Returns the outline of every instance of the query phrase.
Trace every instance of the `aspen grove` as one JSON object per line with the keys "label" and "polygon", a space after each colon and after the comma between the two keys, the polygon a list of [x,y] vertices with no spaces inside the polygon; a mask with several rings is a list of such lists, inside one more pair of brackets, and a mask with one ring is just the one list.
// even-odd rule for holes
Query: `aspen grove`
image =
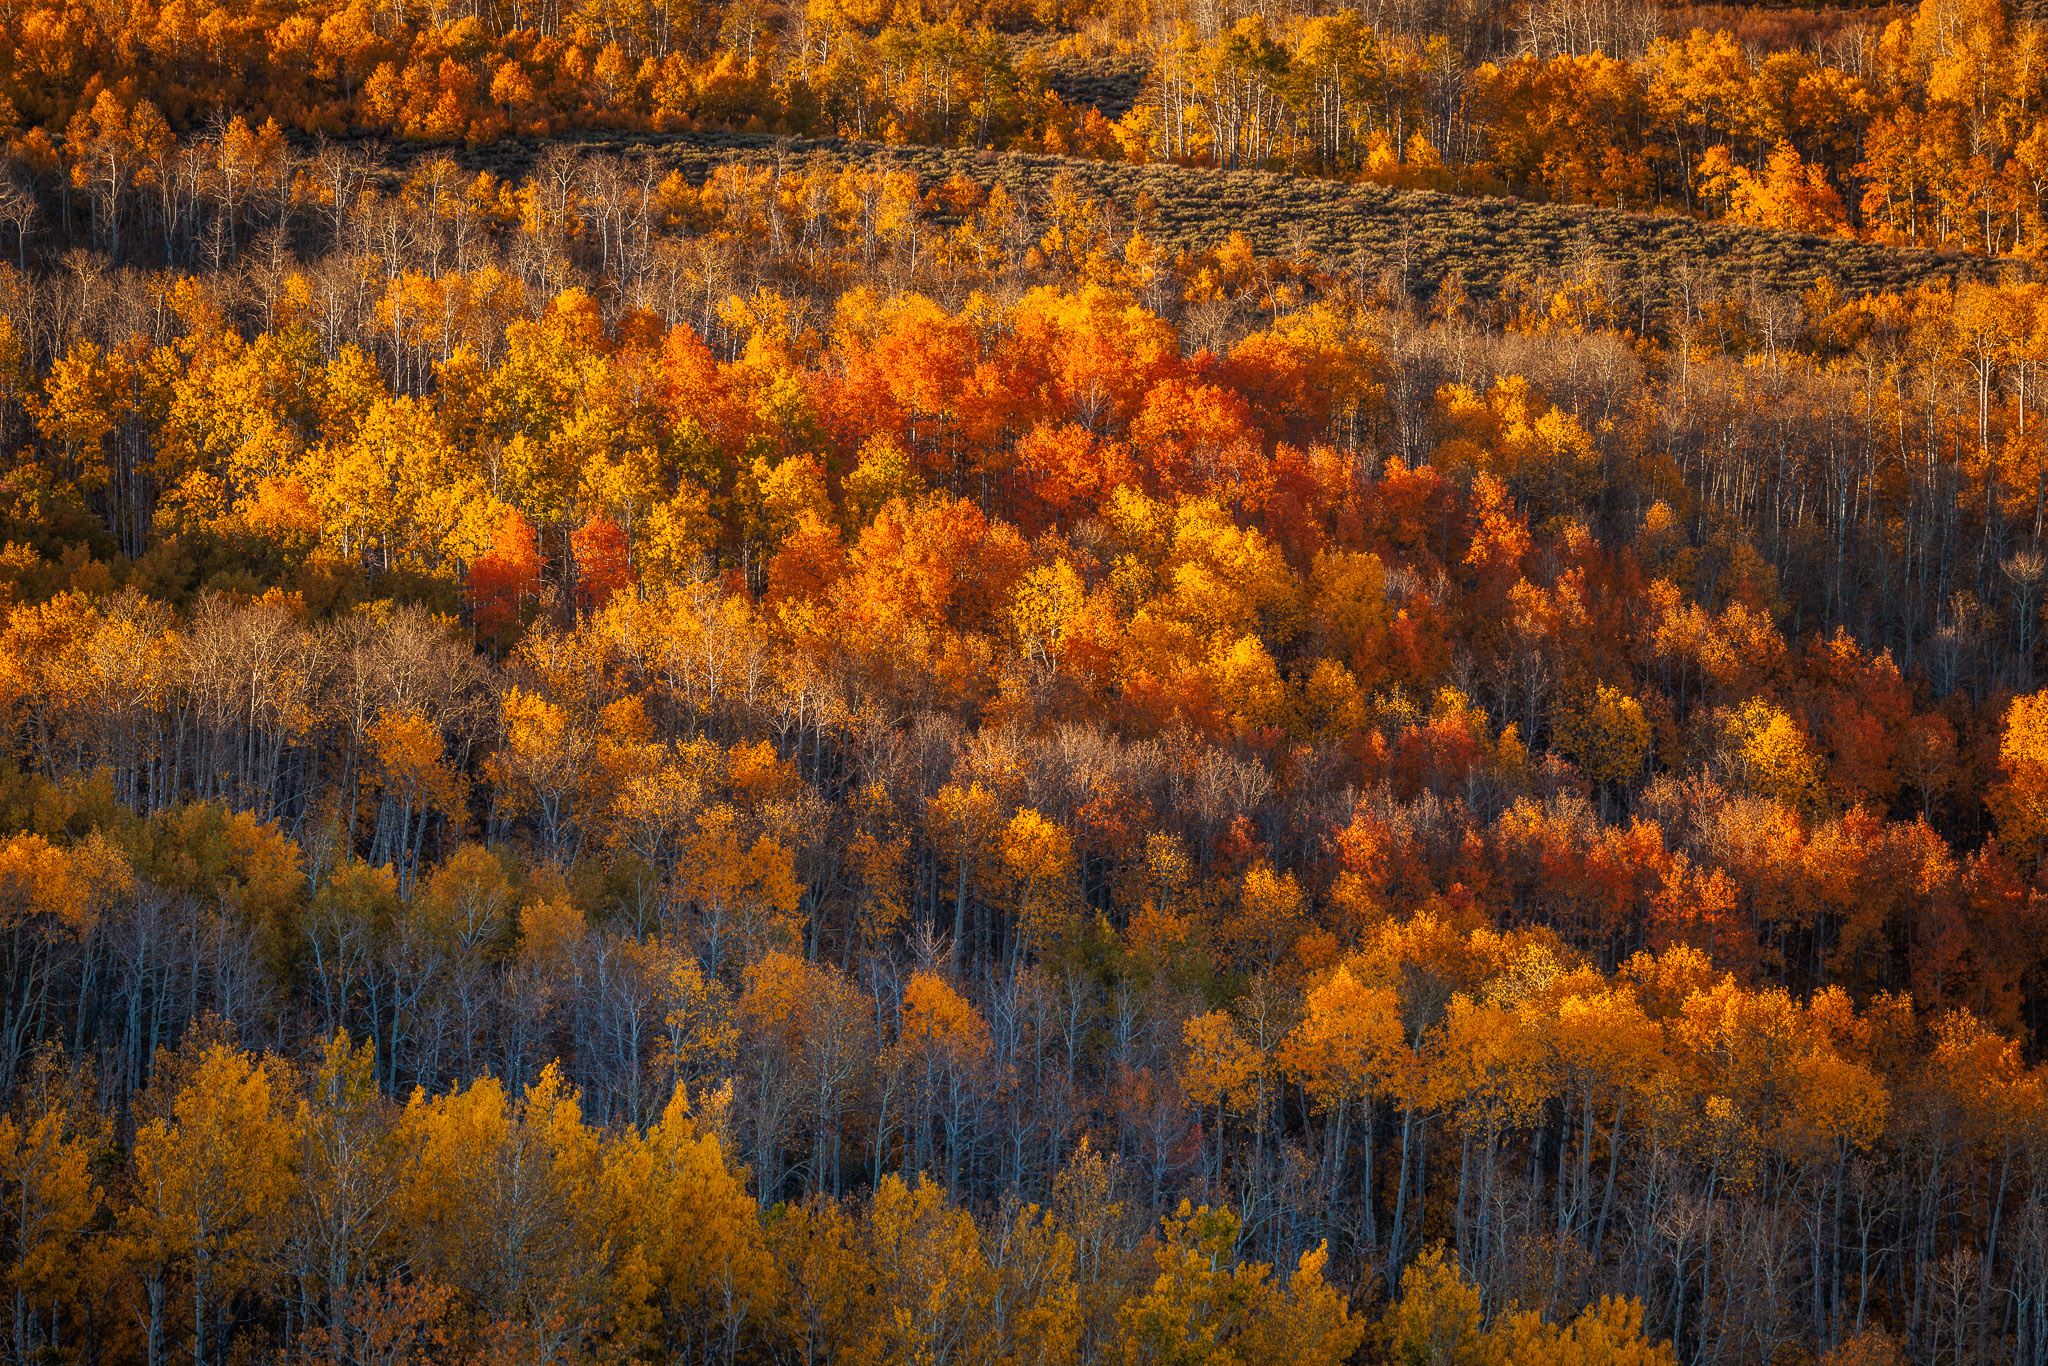
{"label": "aspen grove", "polygon": [[[0,9],[0,713],[0,1357],[10,1364],[897,1363],[1530,1366],[2048,1364],[2048,292],[2036,279],[2039,29],[2007,10],[1928,3],[1869,33],[1852,73],[1839,14],[1820,53],[1634,30],[1598,4],[1359,15],[727,7]],[[1075,152],[1228,164],[1549,194],[1880,238],[1874,256],[1963,236],[2000,266],[1854,287],[1671,253],[1654,290],[1581,239],[1487,287],[1227,232],[1169,243],[1152,198],[1095,195],[1071,172],[1016,186],[861,147],[772,147],[686,175],[655,140],[620,151],[552,141],[515,166],[488,148],[587,126],[655,135],[751,123],[896,141]],[[1458,158],[1399,98],[1558,99],[1567,74],[1644,109],[1621,153],[1566,140]],[[1052,58],[1151,33],[1142,97],[1114,117],[1048,92]],[[1913,120],[1956,176],[1923,195],[1885,149]],[[1714,70],[1751,83],[1739,131],[1689,85]],[[1768,122],[1770,82],[1807,124]]]}

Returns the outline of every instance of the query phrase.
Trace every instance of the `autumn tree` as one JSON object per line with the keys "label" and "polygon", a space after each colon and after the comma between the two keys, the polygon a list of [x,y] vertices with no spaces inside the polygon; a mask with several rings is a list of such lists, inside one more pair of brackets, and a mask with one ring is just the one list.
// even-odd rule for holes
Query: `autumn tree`
{"label": "autumn tree", "polygon": [[137,1132],[133,1153],[133,1193],[120,1219],[129,1255],[144,1285],[150,1361],[165,1359],[171,1276],[181,1274],[192,1305],[192,1360],[200,1366],[214,1353],[220,1304],[236,1293],[261,1285],[284,1230],[284,1215],[293,1197],[293,1124],[283,1107],[288,1087],[279,1061],[252,1056],[229,1043],[196,1044],[192,1055],[161,1067],[154,1094],[161,1111]]}

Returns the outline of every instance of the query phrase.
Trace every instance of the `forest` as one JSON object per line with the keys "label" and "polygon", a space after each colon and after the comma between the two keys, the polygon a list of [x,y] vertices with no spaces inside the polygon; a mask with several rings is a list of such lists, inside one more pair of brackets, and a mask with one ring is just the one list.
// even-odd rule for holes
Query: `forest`
{"label": "forest", "polygon": [[279,140],[327,138],[475,148],[584,130],[678,133],[706,129],[1064,155],[1121,163],[1283,170],[1368,184],[1687,214],[1776,229],[1991,256],[2039,257],[2048,224],[2048,28],[2036,5],[1999,0],[1925,0],[1917,6],[1782,9],[1617,0],[982,0],[947,7],[927,0],[457,0],[414,7],[397,0],[174,0],[101,9],[73,0],[9,0],[0,14],[0,129],[7,175],[0,202],[23,214],[32,186],[56,197],[68,232],[75,190],[99,203],[150,187],[172,216],[198,189],[198,170],[175,151],[178,132],[212,129],[232,195],[258,192]]}
{"label": "forest", "polygon": [[[2036,277],[2043,26],[1997,4],[1754,11],[1542,3],[981,8],[317,3],[0,8],[0,1356],[16,1366],[692,1362],[1184,1366],[2048,1366],[2048,286]],[[1443,209],[1478,223],[1439,269],[1298,234],[1190,226],[1247,185]]]}

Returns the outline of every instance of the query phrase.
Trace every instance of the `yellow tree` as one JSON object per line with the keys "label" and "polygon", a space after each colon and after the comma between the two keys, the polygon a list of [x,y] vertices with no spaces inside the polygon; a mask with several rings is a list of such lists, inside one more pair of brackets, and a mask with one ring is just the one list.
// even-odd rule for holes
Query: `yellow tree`
{"label": "yellow tree", "polygon": [[1811,810],[1823,797],[1820,760],[1805,732],[1793,718],[1761,698],[1750,698],[1728,715],[1724,730],[1728,764],[1740,780],[1754,792],[1802,811]]}
{"label": "yellow tree", "polygon": [[138,1131],[133,1148],[132,1195],[120,1221],[129,1255],[142,1278],[147,1299],[149,1360],[163,1361],[166,1314],[172,1270],[181,1268],[188,1279],[194,1327],[193,1362],[203,1366],[209,1358],[219,1301],[259,1281],[282,1234],[284,1214],[292,1197],[292,1123],[282,1109],[283,1064],[216,1042],[183,1065],[164,1064],[156,1086],[176,1085],[161,1112]]}
{"label": "yellow tree", "polygon": [[605,1152],[604,1175],[608,1202],[631,1213],[632,1233],[644,1261],[652,1305],[658,1314],[663,1349],[681,1360],[731,1358],[735,1347],[774,1310],[781,1293],[753,1198],[747,1191],[744,1171],[729,1164],[718,1128],[694,1115],[684,1088],[678,1085],[659,1120],[644,1132],[629,1132]]}
{"label": "yellow tree", "polygon": [[290,1211],[289,1254],[333,1343],[348,1343],[373,1326],[355,1323],[354,1315],[375,1259],[382,1253],[396,1213],[396,1196],[406,1157],[398,1142],[391,1106],[379,1092],[374,1045],[356,1045],[339,1029],[330,1039],[296,1115],[293,1160],[297,1187]]}
{"label": "yellow tree", "polygon": [[916,971],[904,988],[902,1023],[896,1047],[897,1063],[912,1079],[914,1113],[908,1117],[913,1123],[912,1166],[926,1168],[932,1157],[931,1129],[935,1119],[943,1125],[946,1137],[949,1188],[955,1187],[968,1136],[970,1103],[992,1043],[987,1023],[948,979],[932,971]]}
{"label": "yellow tree", "polygon": [[999,856],[995,846],[1003,827],[998,798],[977,781],[964,785],[947,783],[927,804],[927,822],[935,843],[953,865],[955,906],[952,953],[956,966],[963,961],[967,945],[969,900],[978,872]]}
{"label": "yellow tree", "polygon": [[731,1019],[729,990],[715,978],[707,978],[695,954],[676,941],[651,937],[638,942],[637,953],[655,983],[661,1016],[653,1073],[671,1087],[728,1075],[737,1032]]}
{"label": "yellow tree", "polygon": [[1643,1336],[1644,1309],[1639,1300],[1604,1296],[1595,1304],[1589,1305],[1568,1325],[1546,1323],[1538,1312],[1528,1311],[1508,1315],[1492,1332],[1501,1359],[1519,1366],[1674,1366],[1676,1356],[1670,1341],[1656,1342]]}
{"label": "yellow tree", "polygon": [[699,813],[696,830],[684,843],[679,868],[680,892],[695,906],[708,969],[716,976],[724,965],[731,941],[737,940],[742,957],[771,945],[795,943],[799,932],[803,885],[796,877],[793,852],[766,832],[747,840],[739,811],[724,803]]}
{"label": "yellow tree", "polygon": [[1725,147],[1714,147],[1701,158],[1695,172],[1710,196],[1717,190],[1726,195],[1731,217],[1740,222],[1789,231],[1822,234],[1845,234],[1848,229],[1846,212],[1840,194],[1827,179],[1823,167],[1805,162],[1791,145],[1780,140],[1768,157],[1761,175],[1731,161]]}
{"label": "yellow tree", "polygon": [[372,727],[368,736],[374,761],[374,780],[381,797],[369,862],[395,865],[401,894],[411,895],[423,845],[436,817],[461,821],[466,784],[462,776],[445,762],[445,742],[438,727],[414,708],[400,708],[386,713]]}
{"label": "yellow tree", "polygon": [[[1439,1104],[1450,1112],[1469,1140],[1462,1148],[1458,1203],[1453,1226],[1460,1249],[1469,1248],[1479,1265],[1502,1250],[1494,1232],[1493,1198],[1501,1139],[1509,1130],[1530,1122],[1549,1098],[1551,1088],[1536,1039],[1522,1016],[1504,1005],[1456,993],[1432,1041],[1427,1082]],[[1468,1224],[1465,1197],[1469,1189],[1476,1197],[1478,1224],[1475,1232]],[[1475,1145],[1478,1150],[1477,1183],[1470,1180]]]}
{"label": "yellow tree", "polygon": [[972,1215],[952,1201],[946,1190],[924,1176],[913,1187],[893,1173],[879,1184],[865,1214],[864,1240],[878,1298],[870,1347],[878,1361],[935,1366],[948,1361],[984,1359],[996,1287]]}
{"label": "yellow tree", "polygon": [[153,495],[151,469],[142,459],[144,444],[137,436],[139,414],[149,407],[149,368],[118,352],[107,352],[91,342],[81,341],[53,364],[41,398],[29,400],[29,412],[59,455],[57,474],[79,491],[104,500],[107,524],[125,554],[137,558],[145,551]]}
{"label": "yellow tree", "polygon": [[[1048,1366],[1077,1359],[1083,1332],[1081,1292],[1075,1276],[1078,1258],[1077,1238],[1069,1222],[1035,1205],[1020,1205],[999,1215],[983,1237],[984,1254],[989,1265],[991,1355],[1023,1366]],[[1098,1218],[1114,1213],[1105,1209],[1091,1212]]]}
{"label": "yellow tree", "polygon": [[587,833],[579,820],[579,799],[584,793],[596,742],[594,734],[567,709],[533,692],[514,687],[503,696],[504,744],[484,768],[505,801],[514,810],[530,813],[538,828],[548,861],[560,867],[573,862]]}
{"label": "yellow tree", "polygon": [[1399,1297],[1380,1326],[1392,1359],[1402,1366],[1494,1366],[1495,1346],[1483,1331],[1480,1289],[1464,1278],[1455,1258],[1447,1258],[1441,1244],[1427,1249],[1402,1271]]}
{"label": "yellow tree", "polygon": [[101,1125],[79,1083],[90,1079],[67,1066],[54,1048],[38,1059],[17,1098],[16,1113],[0,1118],[0,1232],[10,1253],[2,1274],[13,1301],[12,1341],[15,1354],[24,1361],[38,1351],[54,1350],[58,1318],[64,1304],[75,1297],[84,1269],[86,1235],[105,1197],[90,1168],[93,1147],[102,1139]]}
{"label": "yellow tree", "polygon": [[905,834],[882,814],[886,800],[875,786],[858,798],[859,808],[878,813],[880,818],[872,821],[879,829],[860,829],[854,834],[848,851],[854,889],[853,904],[841,950],[841,967],[849,967],[856,954],[873,949],[899,930],[909,918],[903,895],[908,883],[905,873],[909,840]]}
{"label": "yellow tree", "polygon": [[1013,971],[1028,947],[1042,949],[1056,943],[1070,927],[1079,907],[1073,883],[1076,864],[1071,838],[1063,827],[1030,808],[1023,808],[1005,826],[998,841],[1001,864],[1015,899],[1016,919],[1011,955]]}
{"label": "yellow tree", "polygon": [[1292,873],[1278,873],[1263,859],[1248,869],[1240,886],[1235,917],[1228,927],[1228,935],[1242,960],[1256,968],[1273,968],[1294,944],[1307,923],[1304,914],[1305,898]]}
{"label": "yellow tree", "polygon": [[431,1098],[416,1091],[399,1124],[399,1134],[416,1159],[398,1195],[399,1219],[417,1266],[458,1291],[493,1331],[495,1350],[545,1360],[629,1336],[638,1329],[646,1282],[626,1237],[625,1212],[609,1200],[599,1131],[584,1124],[577,1096],[552,1063],[515,1103],[496,1079],[487,1077],[462,1090]]}
{"label": "yellow tree", "polygon": [[1622,785],[1642,777],[1649,754],[1651,730],[1639,701],[1605,684],[1598,684],[1590,695],[1579,694],[1561,704],[1552,729],[1558,749],[1579,762],[1587,778],[1597,785]]}
{"label": "yellow tree", "polygon": [[22,1064],[24,1045],[45,1027],[40,1004],[49,998],[53,948],[87,941],[110,897],[133,886],[134,874],[127,857],[97,830],[68,848],[52,844],[37,834],[21,834],[0,841],[0,961],[5,964],[6,992],[5,1008],[12,1025],[0,1035],[0,1065],[11,1073]]}
{"label": "yellow tree", "polygon": [[[1639,1096],[1654,1078],[1661,1061],[1663,1035],[1628,987],[1585,984],[1590,990],[1565,990],[1537,1025],[1553,1077],[1560,1087],[1568,1123],[1575,1114],[1579,1139],[1564,1201],[1564,1227],[1576,1231],[1591,1222],[1587,1235],[1595,1248],[1601,1243],[1613,1199],[1613,1175],[1621,1161],[1624,1127]],[[1601,1143],[1602,1118],[1609,1176],[1596,1219],[1593,1210],[1595,1195],[1594,1156]]]}
{"label": "yellow tree", "polygon": [[790,1206],[768,1226],[768,1236],[783,1294],[782,1323],[796,1351],[804,1361],[877,1361],[869,1342],[876,1314],[877,1278],[870,1264],[856,1212],[840,1201],[819,1196]]}
{"label": "yellow tree", "polygon": [[1226,1114],[1251,1111],[1263,1105],[1265,1081],[1270,1062],[1251,1039],[1247,1038],[1230,1011],[1214,1011],[1187,1021],[1183,1027],[1184,1060],[1181,1072],[1181,1084],[1186,1097],[1198,1112],[1214,1106],[1216,1139],[1215,1159],[1219,1172],[1223,1158]]}
{"label": "yellow tree", "polygon": [[743,973],[747,989],[739,1004],[752,1085],[757,1152],[756,1175],[765,1199],[782,1187],[784,1129],[798,1117],[809,1117],[812,1137],[806,1175],[808,1189],[839,1191],[842,1126],[849,1089],[873,1062],[873,1005],[854,981],[828,965],[814,964],[782,950],[771,950],[749,963]]}
{"label": "yellow tree", "polygon": [[1328,1245],[1304,1253],[1285,1287],[1272,1283],[1269,1266],[1235,1259],[1240,1222],[1228,1208],[1196,1207],[1184,1200],[1176,1214],[1163,1219],[1155,1257],[1158,1274],[1149,1288],[1119,1309],[1118,1347],[1126,1366],[1195,1366],[1199,1362],[1221,1366],[1333,1366],[1348,1359],[1363,1341],[1366,1326],[1351,1319],[1344,1297],[1324,1281]]}
{"label": "yellow tree", "polygon": [[1350,1147],[1350,1121],[1354,1108],[1361,1110],[1363,1148],[1359,1165],[1364,1180],[1365,1243],[1379,1245],[1373,1188],[1376,1106],[1406,1072],[1410,1061],[1397,993],[1389,987],[1363,987],[1347,967],[1340,965],[1327,981],[1307,993],[1302,1020],[1282,1045],[1281,1065],[1304,1088],[1316,1110],[1327,1115],[1325,1166],[1332,1199],[1341,1191]]}
{"label": "yellow tree", "polygon": [[1327,1241],[1301,1254],[1283,1290],[1277,1283],[1265,1282],[1265,1310],[1252,1320],[1236,1346],[1235,1355],[1246,1363],[1269,1363],[1274,1366],[1308,1362],[1309,1366],[1333,1366],[1351,1360],[1368,1332],[1365,1324],[1352,1318],[1345,1293],[1328,1282],[1325,1275],[1330,1253]]}
{"label": "yellow tree", "polygon": [[[1860,1153],[1867,1152],[1885,1131],[1891,1100],[1885,1080],[1873,1069],[1822,1046],[1802,1062],[1796,1072],[1796,1089],[1782,1141],[1794,1158],[1817,1170],[1810,1218],[1819,1224],[1830,1217],[1830,1200],[1838,1211],[1849,1185],[1849,1163]],[[2008,1135],[2028,1127],[2027,1117],[2011,1116],[2012,1123],[1993,1126]],[[1846,995],[1837,989],[1829,993],[1845,1014],[1850,1010]]]}
{"label": "yellow tree", "polygon": [[1999,747],[2000,780],[1990,788],[1986,800],[1997,822],[2000,844],[2007,852],[2032,867],[2048,849],[2048,690],[2014,699],[2007,711]]}
{"label": "yellow tree", "polygon": [[[329,1029],[339,1031],[349,1026],[361,1002],[362,989],[378,970],[377,953],[399,913],[400,899],[397,877],[389,866],[375,867],[349,858],[327,873],[301,919],[301,943],[297,946]],[[377,1033],[382,1023],[373,1017],[370,1032]]]}

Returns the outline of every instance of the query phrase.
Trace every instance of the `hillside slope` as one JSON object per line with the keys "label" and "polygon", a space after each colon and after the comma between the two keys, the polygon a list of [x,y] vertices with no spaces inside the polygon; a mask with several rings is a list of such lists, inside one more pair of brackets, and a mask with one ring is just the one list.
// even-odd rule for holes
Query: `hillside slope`
{"label": "hillside slope", "polygon": [[[1998,264],[1976,258],[1655,214],[1393,189],[1277,173],[1142,166],[1054,157],[725,133],[654,135],[593,133],[563,140],[586,152],[658,157],[698,185],[728,159],[758,164],[775,158],[886,163],[914,172],[929,186],[958,173],[1036,196],[1056,175],[1067,174],[1088,193],[1132,213],[1148,198],[1147,231],[1170,248],[1201,250],[1241,231],[1261,253],[1313,252],[1327,268],[1374,278],[1398,268],[1411,291],[1426,296],[1454,272],[1474,299],[1495,299],[1514,279],[1542,280],[1591,257],[1608,266],[1629,312],[1652,318],[1667,312],[1684,268],[1743,286],[1754,280],[1777,292],[1802,290],[1825,277],[1848,295],[1912,286],[1940,277],[1988,278]],[[549,143],[508,141],[460,156],[466,165],[514,175],[528,171]],[[431,150],[400,145],[388,154],[400,164]]]}

